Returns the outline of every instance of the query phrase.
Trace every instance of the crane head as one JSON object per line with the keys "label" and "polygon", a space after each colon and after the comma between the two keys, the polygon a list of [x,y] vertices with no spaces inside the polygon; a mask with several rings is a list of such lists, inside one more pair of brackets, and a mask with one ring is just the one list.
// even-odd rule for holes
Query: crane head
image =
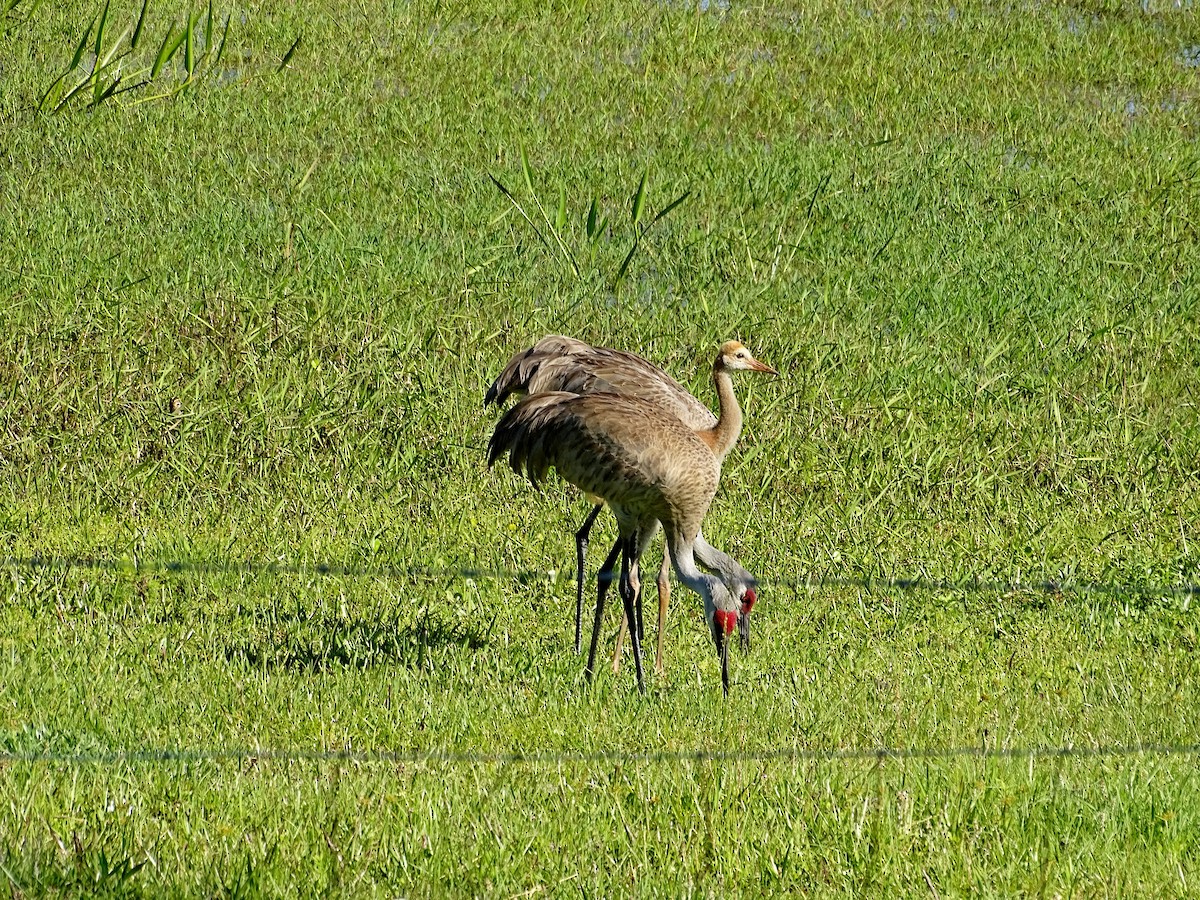
{"label": "crane head", "polygon": [[715,368],[730,371],[752,371],[774,375],[778,375],[777,371],[771,367],[757,360],[745,346],[735,339],[723,343],[715,364]]}
{"label": "crane head", "polygon": [[714,629],[718,629],[726,636],[732,634],[740,614],[739,612],[716,609],[713,614],[714,624]]}
{"label": "crane head", "polygon": [[741,595],[741,614],[749,613],[757,601],[757,595],[753,586],[747,586]]}
{"label": "crane head", "polygon": [[705,602],[706,616],[719,653],[723,646],[725,637],[731,634],[737,626],[742,607],[742,600],[735,596],[723,582],[710,576],[703,576],[700,592]]}

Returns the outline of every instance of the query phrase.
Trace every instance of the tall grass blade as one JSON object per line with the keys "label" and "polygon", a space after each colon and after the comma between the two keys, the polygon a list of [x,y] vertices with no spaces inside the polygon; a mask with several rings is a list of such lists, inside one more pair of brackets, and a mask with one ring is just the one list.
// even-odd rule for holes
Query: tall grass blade
{"label": "tall grass blade", "polygon": [[275,74],[281,73],[286,68],[292,57],[300,46],[303,34],[297,36],[293,43],[285,54]]}
{"label": "tall grass blade", "polygon": [[222,31],[221,39],[213,65],[218,66],[222,60],[228,36],[231,19],[231,14],[228,13]]}
{"label": "tall grass blade", "polygon": [[184,35],[175,36],[176,23],[172,22],[166,32],[162,43],[151,69],[150,80],[156,79],[164,66],[168,63],[178,48]]}
{"label": "tall grass blade", "polygon": [[93,28],[96,22],[95,18],[92,19],[81,38],[80,42],[75,51],[67,71],[74,70],[79,64],[81,60]]}
{"label": "tall grass blade", "polygon": [[205,42],[204,47],[206,56],[211,49],[213,40],[214,12],[211,0],[209,0],[208,6],[207,17],[205,27]]}
{"label": "tall grass blade", "polygon": [[596,228],[598,217],[598,204],[596,198],[593,197],[586,221],[586,233],[590,241],[595,238],[597,232]]}
{"label": "tall grass blade", "polygon": [[[574,255],[562,239],[561,232],[565,225],[566,209],[565,188],[560,193],[559,224],[552,220],[541,203],[533,186],[532,172],[525,147],[520,145],[520,155],[523,175],[527,189],[542,219],[549,230],[563,258],[571,267],[577,278],[580,274],[580,269]],[[539,229],[539,236],[549,247],[549,243],[541,234]],[[526,219],[532,223],[531,219],[526,215]]]}
{"label": "tall grass blade", "polygon": [[147,78],[127,85],[116,91],[114,95],[119,95],[142,88],[151,83],[150,80]]}
{"label": "tall grass blade", "polygon": [[[94,100],[92,106],[97,106],[113,95],[116,91],[122,80],[122,76],[118,74],[109,86],[101,92],[97,91],[97,95]],[[98,81],[97,84],[103,83]]]}
{"label": "tall grass blade", "polygon": [[832,171],[824,174],[818,182],[810,198],[806,212],[806,218],[811,219],[813,214],[814,208],[818,198],[823,190],[827,187],[832,177]]}
{"label": "tall grass blade", "polygon": [[535,234],[543,244],[549,248],[550,244],[537,225],[531,218],[507,187],[489,172],[488,176],[495,186],[504,194],[525,220],[534,230]]}
{"label": "tall grass blade", "polygon": [[691,194],[690,188],[670,203],[659,212],[650,223],[652,225],[664,218],[671,212],[685,201]]}
{"label": "tall grass blade", "polygon": [[636,236],[614,279],[614,288],[620,284],[624,277],[634,255],[640,243]]}
{"label": "tall grass blade", "polygon": [[195,69],[195,55],[194,32],[196,19],[195,15],[189,14],[187,21],[185,37],[185,49],[184,62],[188,80],[191,80]]}
{"label": "tall grass blade", "polygon": [[57,103],[55,107],[55,112],[65,107],[73,97],[83,89],[93,83],[95,75],[83,79],[70,89],[66,93]]}
{"label": "tall grass blade", "polygon": [[99,74],[108,68],[114,57],[121,53],[121,56],[126,55],[129,51],[120,52],[120,45],[129,34],[129,30],[127,27],[116,40],[112,44],[109,49],[102,57],[98,57],[94,69],[95,74]]}
{"label": "tall grass blade", "polygon": [[[41,98],[38,105],[40,110],[45,111],[52,107],[57,110],[60,104],[58,102],[59,94],[56,92],[73,70],[69,69],[56,78],[48,88]],[[51,100],[52,95],[55,98]]]}
{"label": "tall grass blade", "polygon": [[99,18],[99,24],[96,31],[96,36],[94,49],[94,53],[97,59],[99,59],[102,49],[104,35],[106,27],[110,4],[109,0],[106,0],[105,4]]}
{"label": "tall grass blade", "polygon": [[635,227],[640,223],[644,206],[647,178],[647,173],[644,172],[632,202],[631,215],[632,222]]}
{"label": "tall grass blade", "polygon": [[141,10],[130,41],[130,49],[136,49],[139,44],[144,25],[149,4],[149,0],[143,0]]}

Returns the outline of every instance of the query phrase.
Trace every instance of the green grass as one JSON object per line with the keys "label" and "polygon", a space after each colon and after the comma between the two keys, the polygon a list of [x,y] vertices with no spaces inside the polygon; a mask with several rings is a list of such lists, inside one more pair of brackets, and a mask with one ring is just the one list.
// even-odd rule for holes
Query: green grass
{"label": "green grass", "polygon": [[[1200,791],[1193,754],[1028,755],[1021,750],[1195,745],[1200,731],[1195,586],[1200,580],[1200,235],[1200,27],[1190,4],[690,4],[546,5],[290,3],[176,6],[113,0],[98,34],[103,4],[0,2],[0,56],[0,610],[0,878],[16,896],[461,896],[465,895],[1188,896],[1200,879]],[[511,353],[553,330],[644,352],[712,404],[706,372],[720,340],[739,336],[783,377],[738,383],[747,419],[704,532],[764,579],[752,654],[734,656],[728,701],[694,596],[676,589],[665,674],[640,698],[629,669],[586,686],[571,643],[573,532],[586,508],[574,491],[552,485],[539,494],[482,458],[494,416],[481,408],[483,391]],[[999,754],[871,757],[875,748],[989,748]],[[97,56],[153,83],[121,92]]]}

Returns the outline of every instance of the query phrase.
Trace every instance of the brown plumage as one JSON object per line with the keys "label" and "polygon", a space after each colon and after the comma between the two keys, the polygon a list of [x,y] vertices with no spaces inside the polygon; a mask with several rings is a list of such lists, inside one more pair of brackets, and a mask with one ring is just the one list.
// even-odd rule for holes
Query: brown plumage
{"label": "brown plumage", "polygon": [[720,463],[696,433],[677,420],[662,415],[660,408],[646,401],[611,393],[581,395],[557,391],[532,394],[515,407],[498,423],[489,446],[489,464],[507,448],[514,472],[525,475],[536,487],[552,465],[562,477],[590,495],[602,498],[615,509],[636,510],[639,518],[649,515],[660,521],[685,521],[697,530],[719,481]]}
{"label": "brown plumage", "polygon": [[[723,688],[729,690],[725,636],[732,630],[740,612],[739,601],[720,580],[699,571],[694,560],[701,524],[719,482],[721,460],[740,430],[741,418],[728,373],[736,369],[775,372],[757,361],[738,342],[726,342],[713,368],[722,413],[712,427],[695,431],[649,400],[612,393],[580,395],[564,392],[532,394],[509,411],[498,424],[489,444],[489,465],[507,451],[513,468],[537,486],[552,465],[564,479],[609,504],[617,518],[623,553],[620,587],[628,623],[636,624],[637,564],[646,542],[661,522],[678,578],[704,599],[705,611],[722,664]],[[587,672],[592,673],[604,601],[604,581],[600,585]],[[643,686],[639,627],[630,627],[639,686]]]}
{"label": "brown plumage", "polygon": [[[721,443],[714,446],[713,435],[720,419],[661,368],[630,352],[594,346],[562,335],[548,335],[528,349],[515,354],[488,390],[484,402],[501,404],[513,393],[534,394],[549,391],[564,391],[579,394],[606,392],[647,400],[692,429],[709,437],[709,445],[721,461],[735,442],[741,424],[740,411],[734,399],[729,415],[737,420],[725,432]],[[734,559],[708,544],[698,535],[695,554],[702,565],[719,575],[743,604],[739,627],[743,647],[749,647],[749,613],[756,600],[756,578]],[[590,531],[602,507],[597,504],[576,533],[577,565],[577,595],[575,623],[575,648],[580,653],[583,587],[586,551]],[[666,613],[669,600],[669,554],[665,553],[658,575],[659,609],[656,671],[662,671]],[[731,341],[722,348],[722,352],[749,354],[741,345]],[[623,621],[614,656],[614,672],[618,666],[625,625]],[[619,547],[619,539],[602,571],[609,571]],[[758,371],[774,371],[760,365]]]}
{"label": "brown plumage", "polygon": [[491,403],[502,404],[512,394],[532,394],[550,391],[562,391],[580,394],[607,392],[644,399],[654,403],[694,430],[710,429],[716,425],[718,417],[662,369],[636,354],[610,348],[596,347],[579,340],[559,335],[549,335],[527,350],[514,355],[485,395],[485,405]]}

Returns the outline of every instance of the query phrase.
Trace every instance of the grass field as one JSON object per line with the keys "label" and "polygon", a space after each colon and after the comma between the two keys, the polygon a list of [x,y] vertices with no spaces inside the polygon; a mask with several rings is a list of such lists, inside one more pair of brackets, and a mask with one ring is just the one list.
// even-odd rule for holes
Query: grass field
{"label": "grass field", "polygon": [[[519,5],[279,1],[0,3],[0,581],[0,880],[15,896],[444,896],[1183,897],[1200,893],[1200,780],[1194,748],[1200,740],[1197,585],[1200,580],[1200,26],[1192,3],[651,3]],[[752,654],[734,654],[727,701],[695,597],[676,589],[665,673],[640,697],[628,666],[587,686],[571,646],[573,538],[585,501],[556,481],[540,493],[482,458],[494,417],[481,395],[511,353],[551,331],[643,352],[715,405],[707,372],[720,340],[738,336],[783,376],[738,382],[747,420],[704,532],[763,578]]]}

